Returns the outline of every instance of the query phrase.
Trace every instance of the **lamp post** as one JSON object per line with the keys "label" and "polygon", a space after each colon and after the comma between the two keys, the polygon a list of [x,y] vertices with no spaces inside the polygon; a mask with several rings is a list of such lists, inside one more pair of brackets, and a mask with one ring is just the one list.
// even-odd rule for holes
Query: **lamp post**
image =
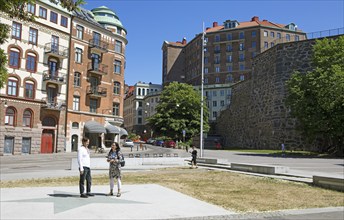
{"label": "lamp post", "polygon": [[203,157],[203,117],[204,103],[204,99],[203,95],[204,91],[203,92],[204,88],[204,55],[205,37],[204,27],[204,23],[203,21],[202,34],[202,55],[201,60],[202,58],[201,67],[201,111],[200,128],[200,157]]}

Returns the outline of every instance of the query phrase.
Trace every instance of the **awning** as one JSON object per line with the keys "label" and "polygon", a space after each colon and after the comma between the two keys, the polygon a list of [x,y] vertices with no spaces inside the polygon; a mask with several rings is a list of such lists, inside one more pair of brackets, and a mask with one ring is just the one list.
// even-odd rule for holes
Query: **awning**
{"label": "awning", "polygon": [[120,134],[120,128],[116,126],[110,124],[106,124],[105,127],[106,130],[108,134]]}
{"label": "awning", "polygon": [[86,133],[106,133],[106,131],[104,127],[105,126],[103,126],[99,123],[95,121],[87,121],[84,126],[85,132]]}
{"label": "awning", "polygon": [[124,128],[120,128],[120,134],[119,132],[120,136],[128,136],[128,134],[126,130]]}

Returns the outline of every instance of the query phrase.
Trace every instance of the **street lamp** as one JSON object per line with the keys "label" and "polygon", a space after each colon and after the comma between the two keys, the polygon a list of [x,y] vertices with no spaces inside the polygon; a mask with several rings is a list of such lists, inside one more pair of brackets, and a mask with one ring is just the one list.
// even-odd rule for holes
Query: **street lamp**
{"label": "street lamp", "polygon": [[202,34],[202,51],[201,74],[201,111],[200,128],[200,157],[203,157],[203,117],[204,103],[204,99],[203,95],[204,91],[203,92],[204,88],[204,48],[206,43],[205,40],[204,23],[203,21]]}

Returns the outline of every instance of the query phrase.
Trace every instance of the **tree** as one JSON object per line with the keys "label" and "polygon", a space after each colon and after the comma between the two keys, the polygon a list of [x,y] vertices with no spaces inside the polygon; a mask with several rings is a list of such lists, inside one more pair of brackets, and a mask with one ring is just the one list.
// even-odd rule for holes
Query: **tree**
{"label": "tree", "polygon": [[300,124],[299,128],[310,141],[318,140],[322,140],[323,150],[331,150],[339,155],[343,155],[344,145],[344,37],[342,36],[336,39],[329,39],[317,40],[313,48],[313,58],[314,70],[305,74],[295,72],[287,83],[289,94],[287,98],[287,105],[290,107],[292,116],[296,117]]}
{"label": "tree", "polygon": [[[157,107],[157,113],[148,119],[150,125],[155,131],[155,133],[160,133],[160,135],[164,135],[173,138],[177,138],[182,139],[182,131],[185,130],[187,140],[195,136],[200,133],[200,120],[201,98],[200,94],[190,85],[176,82],[172,82],[167,86],[164,89],[161,95],[159,104]],[[204,105],[204,132],[207,132],[209,130],[208,119],[208,110],[206,105]]]}
{"label": "tree", "polygon": [[[31,14],[26,11],[26,5],[29,3],[35,3],[37,0],[0,0],[0,12],[8,14],[12,19],[15,18],[19,20],[26,21],[35,21],[35,16]],[[4,84],[7,79],[7,70],[6,68],[7,58],[3,49],[0,49],[0,88],[3,88]],[[84,0],[50,0],[51,3],[60,4],[64,8],[65,8],[69,11],[73,11],[78,9],[78,6],[84,4]],[[0,44],[3,44],[8,39],[8,35],[10,28],[9,26],[2,23],[0,23]]]}

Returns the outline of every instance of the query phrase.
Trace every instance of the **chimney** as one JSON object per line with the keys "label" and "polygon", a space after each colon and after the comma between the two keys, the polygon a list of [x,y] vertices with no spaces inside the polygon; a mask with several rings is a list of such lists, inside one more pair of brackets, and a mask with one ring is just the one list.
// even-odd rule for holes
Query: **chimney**
{"label": "chimney", "polygon": [[184,37],[182,41],[182,44],[185,45],[187,44],[187,41],[185,37]]}
{"label": "chimney", "polygon": [[255,17],[252,17],[251,21],[259,21],[259,17],[257,16],[253,16]]}
{"label": "chimney", "polygon": [[217,27],[218,26],[218,22],[213,22],[213,27]]}
{"label": "chimney", "polygon": [[265,19],[262,21],[266,22],[269,21]]}

